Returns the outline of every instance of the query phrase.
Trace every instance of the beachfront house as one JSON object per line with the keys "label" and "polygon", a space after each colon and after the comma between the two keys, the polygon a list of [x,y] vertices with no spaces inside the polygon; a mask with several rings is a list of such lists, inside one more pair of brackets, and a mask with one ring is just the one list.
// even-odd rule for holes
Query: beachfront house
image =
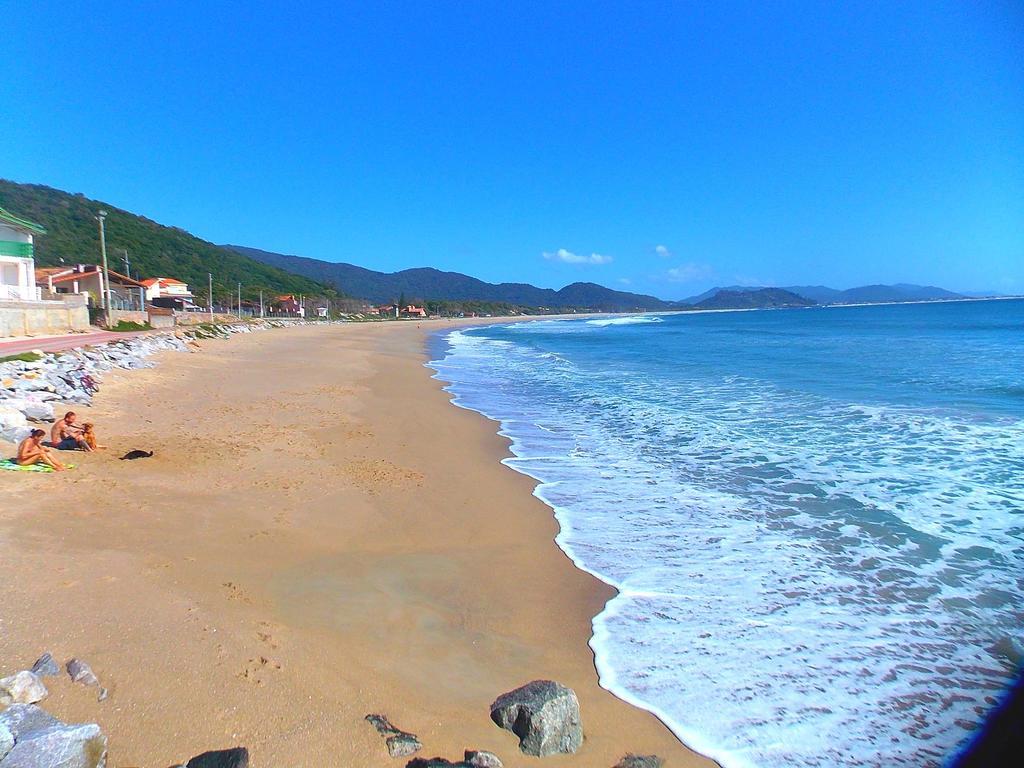
{"label": "beachfront house", "polygon": [[34,271],[34,236],[40,234],[45,234],[45,229],[41,226],[20,218],[0,208],[0,301],[41,301],[41,296],[35,282]]}
{"label": "beachfront house", "polygon": [[275,298],[271,304],[271,310],[272,314],[289,315],[300,317],[304,317],[305,311],[301,302],[293,295],[283,295]]}
{"label": "beachfront house", "polygon": [[413,305],[407,305],[401,309],[401,316],[408,318],[424,318],[428,316],[424,307],[420,307]]}
{"label": "beachfront house", "polygon": [[[96,308],[105,308],[105,283],[103,270],[100,266],[92,264],[79,264],[71,266],[35,269],[35,283],[45,298],[58,299],[66,295],[75,295],[86,296],[89,307]],[[112,270],[108,270],[111,309],[136,312],[144,311],[146,299],[144,285],[140,282]]]}
{"label": "beachfront house", "polygon": [[165,298],[179,299],[191,304],[194,298],[186,283],[176,279],[167,277],[157,277],[143,280],[142,284],[145,288],[147,301],[151,302],[155,299]]}

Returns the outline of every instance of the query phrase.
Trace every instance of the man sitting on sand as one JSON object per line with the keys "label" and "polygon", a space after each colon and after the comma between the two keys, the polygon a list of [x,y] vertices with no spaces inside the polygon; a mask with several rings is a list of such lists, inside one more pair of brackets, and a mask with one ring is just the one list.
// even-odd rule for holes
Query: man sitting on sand
{"label": "man sitting on sand", "polygon": [[75,412],[69,411],[59,420],[55,423],[51,430],[51,445],[59,450],[75,450],[92,451],[91,447],[83,435],[82,427],[76,423],[77,416]]}
{"label": "man sitting on sand", "polygon": [[19,445],[16,458],[16,463],[22,466],[41,464],[48,466],[57,471],[62,471],[67,468],[52,456],[43,445],[43,439],[46,434],[45,430],[35,429]]}

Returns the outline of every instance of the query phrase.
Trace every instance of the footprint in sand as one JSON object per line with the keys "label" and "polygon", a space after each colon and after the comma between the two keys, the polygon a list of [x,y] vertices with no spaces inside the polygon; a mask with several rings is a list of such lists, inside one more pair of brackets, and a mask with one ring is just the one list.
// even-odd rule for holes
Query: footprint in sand
{"label": "footprint in sand", "polygon": [[266,621],[260,621],[257,625],[256,636],[258,640],[266,645],[270,648],[276,650],[280,647],[279,643],[275,637],[272,630],[276,630],[278,626]]}
{"label": "footprint in sand", "polygon": [[279,670],[283,667],[280,663],[268,658],[264,656],[258,656],[248,660],[246,664],[243,668],[236,676],[261,687],[264,683],[265,675],[275,670]]}
{"label": "footprint in sand", "polygon": [[251,600],[240,586],[230,581],[222,583],[222,585],[227,591],[227,596],[229,600],[240,601],[251,605]]}

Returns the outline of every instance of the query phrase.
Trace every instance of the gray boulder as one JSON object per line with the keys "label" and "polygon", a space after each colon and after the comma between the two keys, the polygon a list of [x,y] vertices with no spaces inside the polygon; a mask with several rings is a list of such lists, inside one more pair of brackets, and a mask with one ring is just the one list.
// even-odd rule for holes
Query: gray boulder
{"label": "gray boulder", "polygon": [[36,705],[28,704],[14,704],[0,712],[0,727],[4,727],[11,732],[16,741],[22,734],[61,724],[58,720]]}
{"label": "gray boulder", "polygon": [[665,760],[656,755],[640,755],[629,753],[618,762],[614,768],[661,768]]}
{"label": "gray boulder", "polygon": [[375,714],[368,714],[364,719],[371,724],[380,735],[384,737],[389,754],[394,758],[407,757],[421,749],[422,745],[415,734],[403,731],[392,724],[385,715]]}
{"label": "gray boulder", "polygon": [[0,724],[0,764],[14,745],[14,736],[10,729],[5,724]]}
{"label": "gray boulder", "polygon": [[85,662],[76,658],[73,658],[67,662],[66,668],[69,675],[73,681],[87,686],[98,685],[99,681],[89,665]]}
{"label": "gray boulder", "polygon": [[29,436],[31,432],[31,428],[24,426],[12,426],[0,428],[0,440],[4,440],[11,443],[20,444],[23,440]]}
{"label": "gray boulder", "polygon": [[189,760],[185,768],[248,768],[249,762],[249,752],[244,746],[224,750],[208,751]]}
{"label": "gray boulder", "polygon": [[48,691],[37,675],[32,672],[25,670],[0,680],[0,704],[33,704],[48,696]]}
{"label": "gray boulder", "polygon": [[441,757],[427,758],[417,758],[406,764],[406,768],[503,768],[501,761],[492,753],[488,752],[467,750],[465,760],[454,762]]}
{"label": "gray boulder", "polygon": [[27,419],[34,421],[42,421],[51,422],[55,421],[55,414],[53,406],[49,402],[29,401],[23,411]]}
{"label": "gray boulder", "polygon": [[19,427],[24,427],[28,425],[25,416],[19,409],[0,402],[0,427],[4,428]]}
{"label": "gray boulder", "polygon": [[520,749],[525,754],[541,757],[564,753],[575,753],[582,744],[583,734],[578,699],[572,690],[554,681],[537,680],[502,695],[491,705],[491,719],[499,726],[516,734],[520,739]]}
{"label": "gray boulder", "polygon": [[49,652],[46,652],[35,662],[30,671],[39,676],[57,676],[61,673],[59,667]]}
{"label": "gray boulder", "polygon": [[474,768],[503,768],[503,763],[494,753],[487,751],[479,750],[465,750],[464,762],[468,765]]}
{"label": "gray boulder", "polygon": [[58,724],[24,733],[17,737],[13,747],[3,760],[3,768],[106,768],[107,741],[97,724],[71,725]]}
{"label": "gray boulder", "polygon": [[387,737],[385,742],[390,756],[394,758],[406,757],[411,755],[418,751],[422,748],[422,744],[414,734],[402,732]]}

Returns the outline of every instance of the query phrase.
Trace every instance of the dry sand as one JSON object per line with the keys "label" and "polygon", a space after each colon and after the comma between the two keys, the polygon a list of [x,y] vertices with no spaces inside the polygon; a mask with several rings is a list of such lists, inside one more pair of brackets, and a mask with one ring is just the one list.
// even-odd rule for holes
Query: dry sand
{"label": "dry sand", "polygon": [[[592,620],[613,592],[575,568],[552,541],[557,531],[551,510],[531,495],[534,481],[498,464],[508,448],[491,421],[454,407],[425,367],[424,336],[439,324],[386,323],[276,330],[205,343],[200,354],[161,353],[156,369],[109,374],[93,407],[75,409],[97,425],[109,451],[77,458],[80,467],[61,476],[0,472],[0,674],[14,673],[49,649],[60,662],[74,655],[89,660],[111,697],[99,704],[93,690],[51,677],[45,707],[66,721],[98,721],[110,738],[110,766],[166,767],[208,749],[248,746],[254,766],[397,766],[363,715],[380,711],[424,741],[420,755],[460,759],[464,748],[493,750],[511,767],[540,763],[519,753],[516,738],[489,722],[489,704],[497,695],[532,679],[551,677],[577,690],[587,739],[578,755],[545,758],[542,765],[608,767],[628,751],[661,754],[670,766],[714,765],[683,747],[657,719],[618,700],[599,687],[589,647]],[[155,458],[131,462],[115,458],[133,447],[156,450]]]}

